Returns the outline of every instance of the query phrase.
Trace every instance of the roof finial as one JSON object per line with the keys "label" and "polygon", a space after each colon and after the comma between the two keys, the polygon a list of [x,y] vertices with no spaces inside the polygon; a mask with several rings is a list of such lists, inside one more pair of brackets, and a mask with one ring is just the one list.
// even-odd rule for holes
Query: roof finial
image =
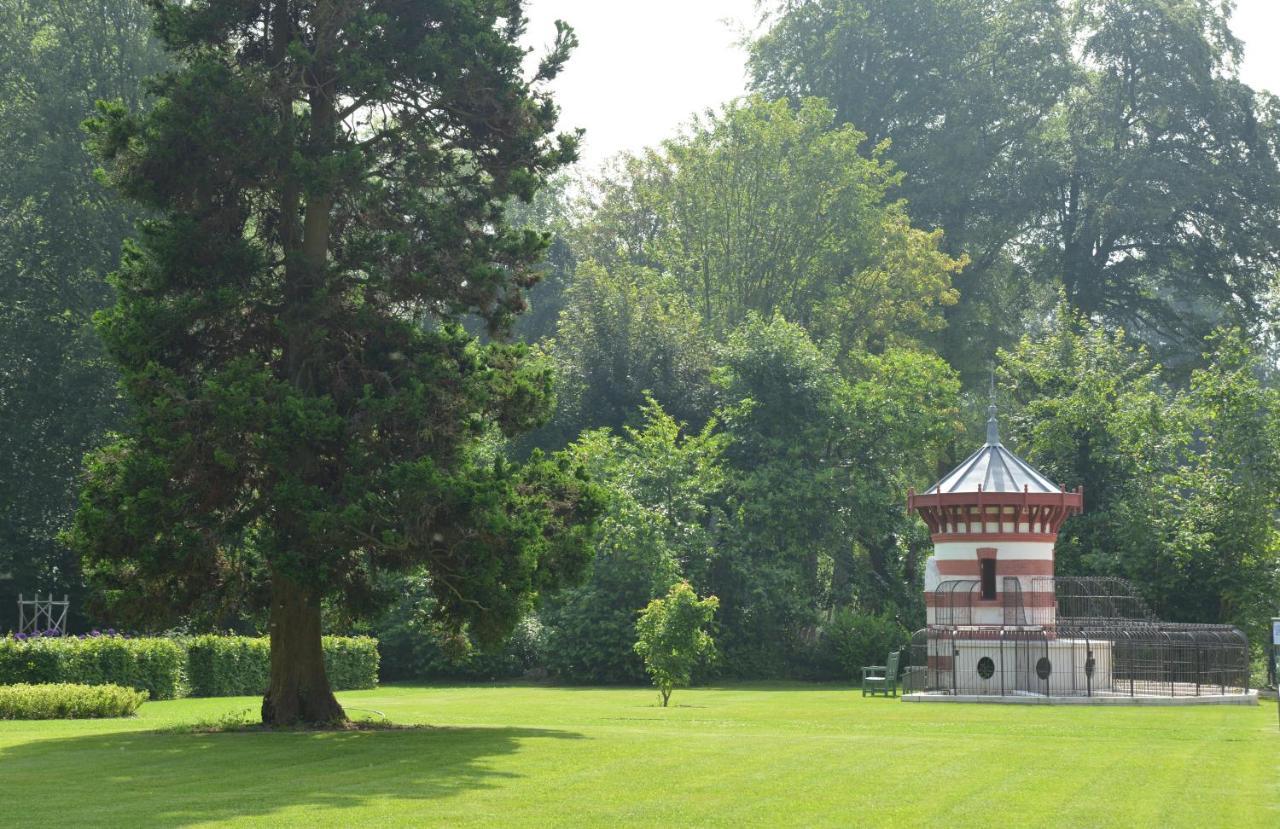
{"label": "roof finial", "polygon": [[996,413],[997,409],[995,399],[994,366],[990,372],[989,402],[987,426],[987,436],[986,443],[989,445],[999,445],[1000,443]]}

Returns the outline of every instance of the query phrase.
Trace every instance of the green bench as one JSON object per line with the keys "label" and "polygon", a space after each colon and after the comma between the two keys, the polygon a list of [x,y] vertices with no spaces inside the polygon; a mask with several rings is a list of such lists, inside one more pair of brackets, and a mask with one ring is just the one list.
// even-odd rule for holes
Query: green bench
{"label": "green bench", "polygon": [[888,655],[887,665],[881,666],[869,666],[862,668],[862,696],[866,696],[869,690],[872,695],[880,693],[887,697],[892,691],[892,696],[897,696],[899,666],[901,657],[901,651],[895,651]]}

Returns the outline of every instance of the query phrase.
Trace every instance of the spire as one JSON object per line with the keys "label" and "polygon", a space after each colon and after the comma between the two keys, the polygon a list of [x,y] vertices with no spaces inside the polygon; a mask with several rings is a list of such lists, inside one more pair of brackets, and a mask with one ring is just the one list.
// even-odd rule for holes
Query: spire
{"label": "spire", "polygon": [[988,409],[987,432],[987,436],[986,441],[987,445],[1000,445],[998,429],[998,424],[996,416],[997,408],[995,402],[994,370],[992,370],[990,376],[989,405]]}

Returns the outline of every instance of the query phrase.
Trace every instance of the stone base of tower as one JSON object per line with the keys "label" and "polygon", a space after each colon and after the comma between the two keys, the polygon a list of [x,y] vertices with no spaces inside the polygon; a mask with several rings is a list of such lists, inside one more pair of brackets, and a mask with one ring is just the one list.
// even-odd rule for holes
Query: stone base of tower
{"label": "stone base of tower", "polygon": [[1250,689],[1249,648],[1244,634],[1229,626],[1187,625],[1140,620],[1094,619],[1049,627],[1013,626],[930,626],[914,634],[902,684],[904,696],[912,701],[1022,702],[1113,700],[1108,704],[1141,703],[1156,699],[1186,700],[1182,704],[1235,702],[1255,705],[1258,695]]}
{"label": "stone base of tower", "polygon": [[1057,697],[1038,695],[1015,696],[959,695],[925,692],[902,694],[900,699],[906,702],[1035,705],[1168,706],[1216,705],[1259,705],[1259,692],[1255,690],[1244,691],[1237,689],[1236,693],[1221,695],[1191,695],[1169,696],[1141,695],[1097,695],[1085,697]]}

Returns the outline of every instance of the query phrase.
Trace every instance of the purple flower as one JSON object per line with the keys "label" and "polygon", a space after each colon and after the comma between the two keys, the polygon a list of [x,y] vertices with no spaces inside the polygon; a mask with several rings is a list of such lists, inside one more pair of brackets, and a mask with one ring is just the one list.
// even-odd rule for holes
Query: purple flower
{"label": "purple flower", "polygon": [[106,635],[110,636],[114,636],[117,635],[116,631],[113,629],[109,629],[106,631]]}
{"label": "purple flower", "polygon": [[16,641],[26,641],[29,637],[24,633],[19,632],[15,636]]}
{"label": "purple flower", "polygon": [[101,632],[97,629],[93,629],[89,635],[93,637],[97,637],[101,636]]}

